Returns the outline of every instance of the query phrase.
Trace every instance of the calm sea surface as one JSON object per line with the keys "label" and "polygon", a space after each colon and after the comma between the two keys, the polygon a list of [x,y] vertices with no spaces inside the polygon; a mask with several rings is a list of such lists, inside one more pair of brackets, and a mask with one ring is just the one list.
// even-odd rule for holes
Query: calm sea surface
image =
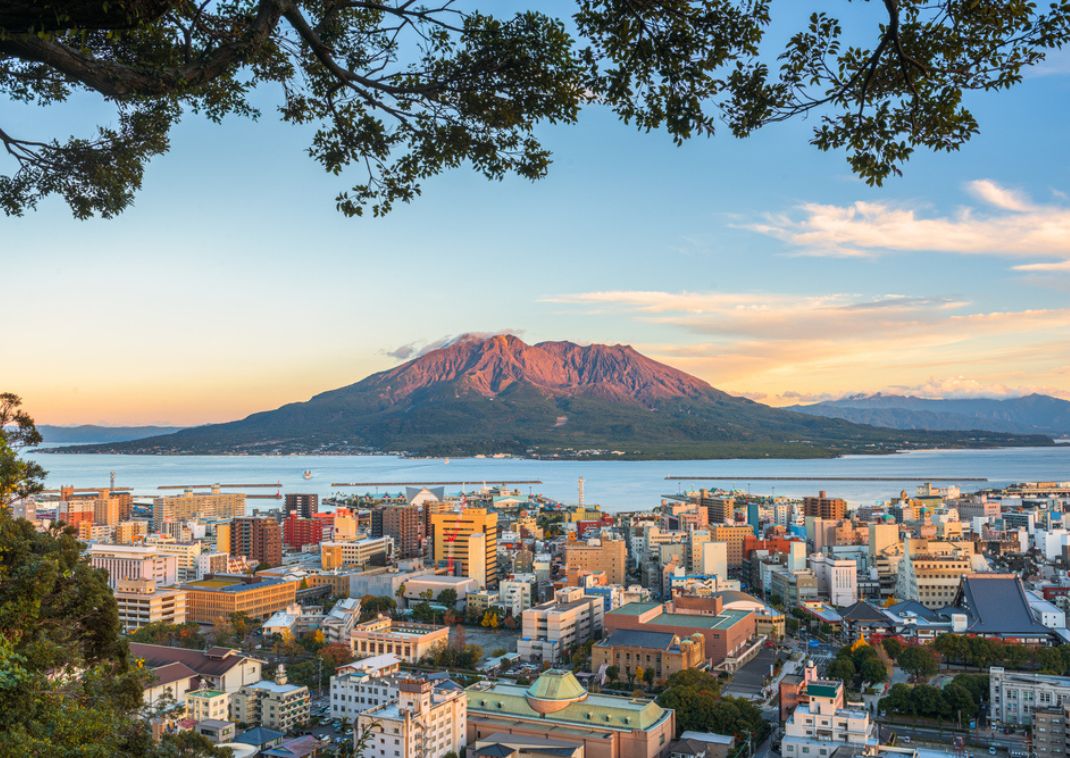
{"label": "calm sea surface", "polygon": [[[609,512],[649,509],[657,504],[660,496],[703,486],[731,488],[798,497],[823,489],[858,506],[889,498],[904,489],[913,492],[918,483],[907,479],[892,482],[748,481],[753,476],[987,477],[989,483],[962,483],[963,491],[1037,480],[1070,481],[1070,443],[1048,448],[919,451],[887,456],[854,456],[823,460],[605,461],[539,461],[515,459],[409,459],[388,456],[168,456],[32,454],[48,471],[48,487],[70,484],[81,487],[107,486],[113,470],[118,485],[134,488],[137,495],[159,494],[158,485],[229,483],[281,483],[283,492],[318,492],[322,497],[340,492],[394,492],[401,487],[333,488],[331,482],[408,482],[453,481],[469,483],[469,490],[487,482],[540,480],[543,484],[522,487],[568,503],[576,501],[578,477],[584,477],[586,502],[599,503]],[[666,481],[665,476],[730,476],[735,478],[714,482]],[[303,479],[305,469],[313,472],[311,480]],[[264,507],[271,507],[275,501],[263,500]],[[271,489],[247,491],[270,493]]]}

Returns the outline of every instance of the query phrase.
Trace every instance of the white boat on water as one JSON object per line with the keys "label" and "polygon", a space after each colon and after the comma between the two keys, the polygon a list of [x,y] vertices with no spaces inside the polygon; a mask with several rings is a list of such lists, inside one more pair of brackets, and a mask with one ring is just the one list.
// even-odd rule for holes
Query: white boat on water
{"label": "white boat on water", "polygon": [[303,478],[306,480],[310,480],[313,476],[313,472],[310,470],[305,470],[303,473]]}

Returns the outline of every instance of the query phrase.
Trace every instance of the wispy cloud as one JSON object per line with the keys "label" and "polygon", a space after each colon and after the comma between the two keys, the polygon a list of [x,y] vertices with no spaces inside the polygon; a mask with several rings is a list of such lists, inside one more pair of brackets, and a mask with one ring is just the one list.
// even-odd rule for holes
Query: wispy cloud
{"label": "wispy cloud", "polygon": [[643,291],[600,291],[555,296],[546,300],[604,313],[614,313],[678,333],[671,341],[639,345],[645,352],[705,378],[716,386],[775,403],[787,403],[865,391],[948,382],[947,388],[970,380],[987,387],[1070,386],[1070,340],[1070,308],[1006,310],[983,310],[961,298],[908,296],[896,293],[871,298],[845,293],[817,295]]}
{"label": "wispy cloud", "polygon": [[483,332],[467,332],[445,336],[431,340],[417,340],[389,350],[385,349],[379,351],[384,355],[403,361],[417,358],[435,350],[450,346],[461,342],[481,340],[501,334],[509,334],[520,337],[525,331],[521,329],[504,329],[499,331]]}
{"label": "wispy cloud", "polygon": [[743,227],[785,241],[796,255],[867,257],[893,252],[933,252],[1018,258],[1054,259],[1056,267],[1036,270],[1061,271],[1070,270],[1070,208],[1063,199],[1059,203],[1037,204],[1021,191],[1003,186],[990,179],[979,179],[966,184],[966,191],[979,201],[981,205],[960,207],[955,213],[942,215],[927,213],[920,204],[906,205],[859,201],[844,206],[806,202],[790,213],[769,214]]}

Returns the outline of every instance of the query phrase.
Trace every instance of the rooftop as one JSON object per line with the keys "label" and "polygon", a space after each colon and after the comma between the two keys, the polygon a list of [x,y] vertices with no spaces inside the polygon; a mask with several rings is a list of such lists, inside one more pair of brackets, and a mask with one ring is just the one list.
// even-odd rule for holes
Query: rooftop
{"label": "rooftop", "polygon": [[282,580],[273,578],[259,577],[249,580],[238,577],[211,577],[182,584],[181,589],[231,593],[237,593],[287,583]]}
{"label": "rooftop", "polygon": [[638,616],[662,604],[659,602],[648,601],[650,602],[634,602],[626,604],[610,612],[611,614],[624,615],[629,615]]}
{"label": "rooftop", "polygon": [[[466,689],[470,718],[526,718],[559,723],[563,725],[574,724],[578,728],[609,730],[649,729],[670,717],[670,713],[651,700],[627,698],[597,693],[587,693],[576,681],[570,672],[556,672],[549,678],[562,680],[557,683],[539,683],[552,672],[545,672],[529,688],[506,682],[480,682]],[[529,700],[531,690],[545,694],[566,692],[577,695],[576,686],[587,696],[553,712],[542,714],[531,707]]]}

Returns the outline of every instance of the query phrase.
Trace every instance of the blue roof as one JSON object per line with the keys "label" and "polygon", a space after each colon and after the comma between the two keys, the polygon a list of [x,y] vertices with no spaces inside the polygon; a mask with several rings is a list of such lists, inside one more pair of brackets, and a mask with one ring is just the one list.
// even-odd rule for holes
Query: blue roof
{"label": "blue roof", "polygon": [[1046,635],[1050,634],[1048,629],[1034,620],[1020,577],[1012,574],[975,574],[964,576],[959,597],[970,618],[968,632],[982,634],[1017,634]]}
{"label": "blue roof", "polygon": [[259,747],[283,738],[285,734],[281,732],[264,727],[255,727],[246,731],[235,737],[234,741]]}

